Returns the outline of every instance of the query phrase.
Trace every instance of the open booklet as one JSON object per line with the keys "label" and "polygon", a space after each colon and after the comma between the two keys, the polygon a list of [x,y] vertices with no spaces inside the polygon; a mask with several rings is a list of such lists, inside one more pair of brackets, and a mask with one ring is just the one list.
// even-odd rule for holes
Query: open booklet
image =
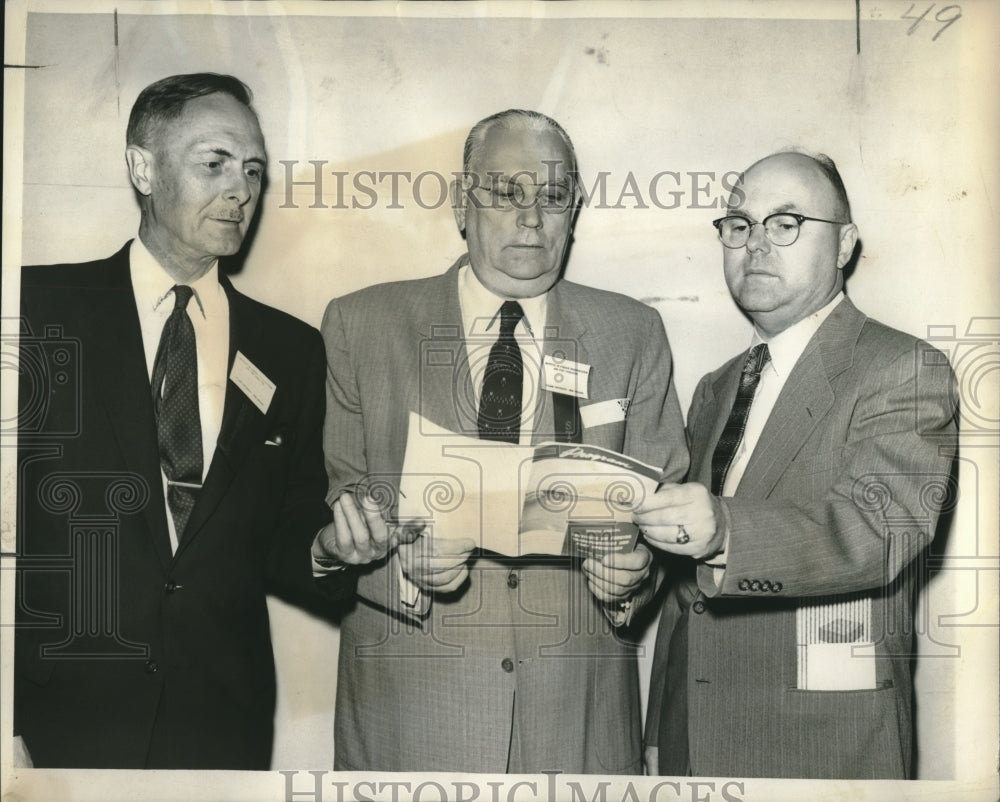
{"label": "open booklet", "polygon": [[398,520],[422,520],[433,537],[476,539],[482,549],[509,556],[574,554],[580,556],[633,550],[639,531],[631,521],[633,507],[657,489],[661,470],[613,451],[589,445],[548,442],[533,447],[491,442],[460,435],[436,425],[416,413],[411,413],[400,493]]}

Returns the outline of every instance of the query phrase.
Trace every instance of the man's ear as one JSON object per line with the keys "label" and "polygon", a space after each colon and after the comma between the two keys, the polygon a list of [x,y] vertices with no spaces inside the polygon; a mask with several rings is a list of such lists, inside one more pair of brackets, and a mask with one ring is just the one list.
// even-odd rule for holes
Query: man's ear
{"label": "man's ear", "polygon": [[126,158],[130,179],[134,187],[141,195],[148,196],[152,193],[151,183],[153,167],[151,151],[137,145],[129,145],[126,149]]}
{"label": "man's ear", "polygon": [[464,235],[466,224],[466,192],[459,180],[455,178],[450,185],[451,199],[453,211],[458,228]]}
{"label": "man's ear", "polygon": [[858,230],[855,224],[851,223],[841,226],[837,265],[837,269],[843,269],[850,260],[853,255],[858,237]]}

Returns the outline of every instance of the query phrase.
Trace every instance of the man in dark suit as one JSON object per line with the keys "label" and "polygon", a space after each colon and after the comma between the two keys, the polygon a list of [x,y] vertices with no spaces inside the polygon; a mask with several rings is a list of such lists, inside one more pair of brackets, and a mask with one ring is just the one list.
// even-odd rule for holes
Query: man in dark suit
{"label": "man in dark suit", "polygon": [[[275,681],[265,594],[272,589],[300,598],[313,587],[309,543],[330,521],[322,452],[325,358],[319,333],[300,321],[240,294],[218,269],[218,258],[238,252],[259,200],[266,160],[264,141],[246,86],[231,76],[196,74],[164,78],[143,90],[132,109],[127,132],[127,164],[142,212],[139,235],[111,258],[83,264],[27,267],[22,271],[22,345],[19,430],[18,607],[15,658],[15,731],[37,767],[268,769],[272,743]],[[358,550],[333,540],[333,547],[344,563],[366,559]],[[352,591],[348,574],[330,579]]]}
{"label": "man in dark suit", "polygon": [[640,509],[636,519],[649,541],[673,556],[667,571],[672,585],[662,612],[654,660],[646,735],[649,770],[663,774],[821,778],[909,778],[912,765],[913,600],[917,557],[933,536],[941,508],[953,494],[950,469],[956,446],[953,376],[944,356],[925,343],[867,318],[843,294],[843,270],[852,258],[857,237],[843,183],[830,159],[789,152],[764,158],[744,172],[717,227],[724,250],[725,277],[734,300],[755,325],[751,349],[704,377],[695,392],[687,422],[693,457],[688,485],[666,485]]}
{"label": "man in dark suit", "polygon": [[[488,117],[473,128],[466,142],[463,180],[454,187],[456,221],[469,249],[446,273],[432,278],[374,286],[331,302],[322,327],[330,366],[325,440],[331,502],[349,498],[366,481],[390,498],[398,489],[412,412],[452,432],[526,445],[554,439],[603,446],[662,468],[666,477],[677,481],[686,470],[687,456],[668,345],[660,315],[632,299],[564,281],[561,275],[579,202],[575,157],[569,138],[555,121],[536,112],[512,110]],[[342,621],[334,768],[348,770],[503,772],[637,773],[641,771],[640,700],[635,646],[616,632],[652,594],[651,554],[645,545],[628,554],[575,564],[564,558],[505,557],[481,548],[479,531],[452,540],[426,532],[388,538],[384,522],[375,541],[395,540],[391,554],[358,577],[359,601]],[[547,378],[545,367],[555,359],[580,371],[577,396]],[[324,558],[322,535],[313,554]]]}

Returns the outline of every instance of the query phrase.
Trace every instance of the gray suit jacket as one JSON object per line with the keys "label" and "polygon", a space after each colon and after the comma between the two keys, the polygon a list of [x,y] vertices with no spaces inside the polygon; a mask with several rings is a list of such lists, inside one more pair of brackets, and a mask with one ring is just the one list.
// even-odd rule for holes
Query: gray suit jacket
{"label": "gray suit jacket", "polygon": [[[680,716],[686,694],[690,763],[693,775],[860,778],[907,777],[911,774],[912,726],[913,589],[919,563],[912,562],[933,536],[941,506],[955,497],[949,470],[956,445],[953,377],[945,357],[923,342],[868,319],[846,298],[817,331],[790,375],[767,422],[734,497],[721,500],[729,541],[724,582],[717,589],[709,565],[680,564],[663,610],[654,659],[646,742],[655,742],[660,716]],[[800,606],[836,601],[870,602],[876,679],[874,690],[826,691],[798,689],[796,617]],[[688,420],[692,453],[691,480],[710,486],[711,458],[734,399],[745,352],[702,379],[695,393]],[[677,666],[678,654],[672,635],[682,618],[687,624],[688,665]],[[683,766],[685,756],[662,754],[659,771],[666,774]],[[680,696],[664,693],[667,674],[687,678]]]}
{"label": "gray suit jacket", "polygon": [[[579,571],[565,560],[504,559],[481,553],[472,561],[470,581],[453,594],[435,596],[425,617],[417,617],[401,607],[394,563],[382,563],[359,578],[360,602],[343,618],[336,713],[336,768],[348,770],[502,772],[507,769],[516,691],[519,747],[512,764],[525,770],[604,773],[641,771],[640,706],[635,646],[620,638],[588,591]],[[475,434],[477,412],[467,383],[468,369],[456,278],[464,258],[443,276],[376,286],[330,302],[323,325],[329,365],[325,444],[332,499],[346,486],[366,476],[391,496],[398,488],[411,410],[452,431]],[[631,398],[627,419],[582,430],[582,441],[617,450],[664,468],[665,476],[680,479],[687,467],[687,453],[678,402],[672,384],[672,359],[658,313],[626,297],[560,281],[549,294],[544,349],[593,366],[587,403]],[[554,439],[552,404],[544,400],[534,440]]]}

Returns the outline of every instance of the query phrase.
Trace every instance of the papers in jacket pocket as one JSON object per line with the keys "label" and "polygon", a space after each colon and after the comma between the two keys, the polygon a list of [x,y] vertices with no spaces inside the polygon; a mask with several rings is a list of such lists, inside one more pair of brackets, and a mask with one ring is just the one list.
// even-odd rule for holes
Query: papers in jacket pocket
{"label": "papers in jacket pocket", "polygon": [[631,521],[632,509],[658,486],[661,470],[619,453],[594,446],[549,442],[534,447],[492,442],[460,435],[436,425],[416,413],[411,413],[403,471],[400,483],[399,520],[422,520],[433,537],[473,538],[482,549],[508,556],[578,554],[632,550],[638,533]]}
{"label": "papers in jacket pocket", "polygon": [[797,687],[801,690],[824,691],[869,690],[877,688],[871,618],[871,597],[836,596],[820,602],[803,602],[796,612],[798,655],[798,674]]}

